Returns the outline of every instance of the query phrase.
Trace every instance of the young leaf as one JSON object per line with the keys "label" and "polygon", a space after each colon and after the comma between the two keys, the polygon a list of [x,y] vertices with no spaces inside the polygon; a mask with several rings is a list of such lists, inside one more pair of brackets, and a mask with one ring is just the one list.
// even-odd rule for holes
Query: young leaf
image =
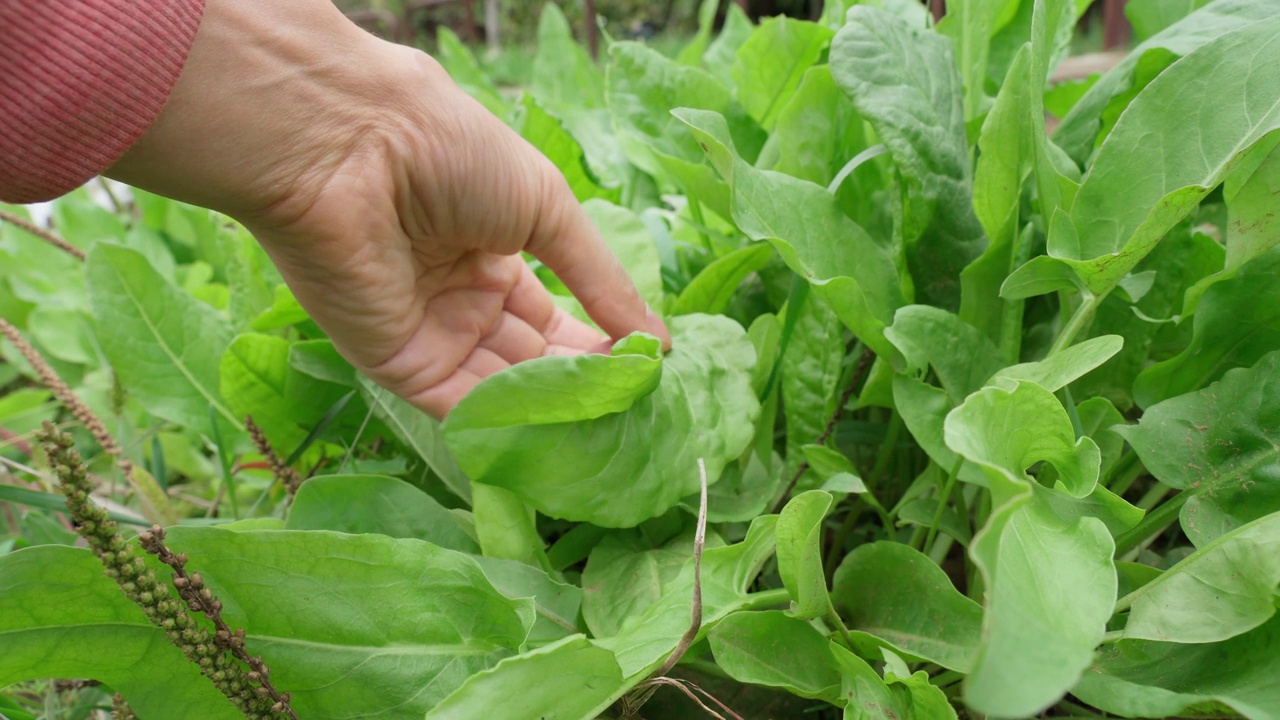
{"label": "young leaf", "polygon": [[546,556],[543,540],[537,531],[535,511],[510,492],[498,487],[478,483],[473,488],[473,505],[472,510],[476,534],[485,557],[515,560],[547,571],[551,569]]}
{"label": "young leaf", "polygon": [[826,492],[814,490],[798,495],[789,501],[779,517],[776,530],[778,571],[793,600],[792,615],[802,619],[820,618],[831,612],[832,608],[822,564],[821,544],[823,521],[832,504],[832,496]]}
{"label": "young leaf", "polygon": [[626,686],[613,653],[594,644],[583,636],[579,635],[499,662],[495,667],[471,676],[465,683],[426,714],[427,720],[469,720],[475,718],[500,717],[506,720],[539,720],[593,718],[606,709]]}
{"label": "young leaf", "polygon": [[827,65],[817,65],[806,70],[798,88],[781,110],[769,143],[776,160],[769,164],[759,163],[761,169],[775,170],[826,187],[830,185],[845,164],[867,148],[868,139],[865,124],[846,95],[836,84]]}
{"label": "young leaf", "polygon": [[932,366],[952,402],[958,404],[972,392],[981,387],[986,379],[1002,365],[996,346],[976,328],[962,321],[953,313],[934,307],[922,305],[911,305],[899,309],[895,315],[893,325],[885,331],[888,338],[904,354],[908,372],[922,372]]}
{"label": "young leaf", "polygon": [[839,317],[860,339],[882,356],[897,357],[897,350],[883,338],[883,328],[891,321],[893,310],[902,304],[902,294],[890,253],[845,215],[834,198],[819,186],[783,174],[755,169],[736,154],[725,119],[716,113],[680,108],[671,113],[689,125],[714,165],[732,188],[732,212],[734,221],[749,238],[769,241],[792,270],[815,286],[816,292],[829,302]]}
{"label": "young leaf", "polygon": [[588,170],[582,146],[567,132],[559,120],[549,114],[532,95],[525,95],[518,106],[519,112],[513,124],[524,138],[552,162],[561,171],[577,199],[582,202],[592,198],[603,198],[614,202],[621,196],[617,188],[605,189]]}
{"label": "young leaf", "polygon": [[227,623],[249,629],[248,644],[272,667],[272,680],[292,691],[298,715],[314,718],[343,718],[350,707],[359,707],[370,717],[419,718],[471,675],[514,653],[525,640],[534,617],[530,600],[510,600],[496,591],[470,557],[416,540],[396,540],[377,535],[349,535],[312,531],[226,531],[214,528],[171,528],[169,545],[187,553],[225,607]]}
{"label": "young leaf", "polygon": [[780,611],[736,612],[717,624],[707,636],[718,666],[736,680],[746,683],[782,688],[801,697],[821,699],[834,704],[840,702],[841,678],[829,649],[831,641],[807,622],[790,616]]}
{"label": "young leaf", "polygon": [[818,296],[809,298],[798,307],[787,309],[799,313],[790,342],[780,362],[782,400],[786,415],[786,455],[788,472],[794,473],[802,461],[800,448],[817,440],[823,433],[829,419],[835,411],[845,349],[840,320],[825,300]]}
{"label": "young leaf", "polygon": [[1280,484],[1275,477],[1280,465],[1280,431],[1273,420],[1280,411],[1280,390],[1275,383],[1280,371],[1280,353],[1271,353],[1251,368],[1228,371],[1219,382],[1195,393],[1179,396],[1150,407],[1138,424],[1115,429],[1136,449],[1146,468],[1162,482],[1192,495],[1180,511],[1183,531],[1198,547],[1247,522],[1280,510]]}
{"label": "young leaf", "polygon": [[715,260],[690,281],[675,302],[670,314],[677,315],[696,313],[722,314],[739,287],[748,276],[764,267],[773,256],[773,248],[767,244],[752,244],[734,251]]}
{"label": "young leaf", "polygon": [[[1077,682],[1102,638],[1114,604],[1117,582],[1112,558],[1115,545],[1105,525],[1097,517],[1062,517],[1044,496],[1060,496],[1065,500],[1090,496],[1096,484],[1100,451],[1090,438],[1077,439],[1065,411],[1052,393],[1035,384],[1018,382],[1012,389],[987,388],[975,393],[946,418],[946,445],[983,469],[991,489],[994,512],[970,545],[970,555],[982,572],[987,587],[983,639],[972,672],[965,681],[965,701],[978,712],[1009,717],[1033,715],[1054,703]],[[1062,491],[1046,489],[1025,474],[1025,469],[1043,460],[1058,469]]]}
{"label": "young leaf", "polygon": [[1165,718],[1194,716],[1202,713],[1223,714],[1223,706],[1252,720],[1275,720],[1280,717],[1280,684],[1274,681],[1280,670],[1280,655],[1275,650],[1280,644],[1280,617],[1273,617],[1268,623],[1250,632],[1222,642],[1203,644],[1184,644],[1144,641],[1125,641],[1102,647],[1095,664],[1072,691],[1077,698],[1103,711],[1127,717]]}
{"label": "young leaf", "polygon": [[121,383],[156,417],[209,433],[210,406],[223,425],[219,430],[225,439],[243,434],[241,420],[225,404],[219,392],[219,363],[233,336],[229,323],[218,313],[160,276],[140,253],[117,245],[98,243],[89,252],[85,268],[98,340]]}
{"label": "young leaf", "polygon": [[603,77],[599,69],[583,47],[574,40],[571,28],[559,6],[553,2],[544,5],[539,19],[537,49],[532,68],[532,93],[552,110],[560,107],[581,108],[598,108],[605,106]]}
{"label": "young leaf", "polygon": [[858,630],[872,635],[898,650],[962,672],[971,671],[981,636],[983,614],[982,607],[957,591],[944,571],[923,554],[905,545],[882,541],[858,547],[843,560],[833,579],[832,600],[851,630]]}
{"label": "young leaf", "polygon": [[327,530],[354,534],[375,533],[395,538],[410,538],[424,540],[444,548],[467,553],[479,552],[479,547],[459,526],[448,511],[425,492],[397,478],[373,475],[331,475],[312,478],[303,483],[290,507],[285,527],[292,530]]}
{"label": "young leaf", "polygon": [[88,677],[102,681],[125,696],[137,713],[151,717],[186,717],[195,706],[208,720],[236,720],[244,717],[182,654],[146,616],[122,594],[117,584],[105,576],[100,561],[88,550],[57,545],[43,545],[0,556],[0,639],[5,649],[0,655],[0,684],[7,686],[16,682],[52,677]]}
{"label": "young leaf", "polygon": [[836,82],[849,93],[858,112],[872,125],[881,141],[888,147],[905,186],[903,237],[907,261],[920,302],[955,309],[959,303],[958,280],[961,270],[981,254],[987,241],[973,213],[969,153],[964,131],[961,84],[947,39],[911,25],[884,10],[858,4],[849,11],[848,20],[831,44],[831,69]]}
{"label": "young leaf", "polygon": [[766,130],[772,130],[781,111],[798,86],[805,71],[817,62],[833,36],[832,31],[824,26],[780,16],[764,20],[739,49],[731,73],[738,88],[738,97],[744,109]]}
{"label": "young leaf", "polygon": [[484,381],[453,410],[445,424],[445,435],[460,464],[472,479],[508,489],[547,515],[623,528],[663,513],[697,488],[696,457],[705,458],[711,482],[749,445],[759,405],[749,383],[754,351],[741,327],[724,317],[689,315],[672,320],[673,351],[661,362],[652,355],[549,357],[523,363]]}
{"label": "young leaf", "polygon": [[1210,643],[1225,640],[1249,631],[1263,624],[1276,614],[1276,600],[1280,585],[1280,513],[1274,513],[1221,535],[1119,602],[1121,606],[1129,608],[1129,616],[1123,632],[1125,638],[1184,643]]}
{"label": "young leaf", "polygon": [[754,25],[741,8],[732,3],[727,6],[721,32],[711,43],[703,55],[703,65],[718,79],[728,87],[732,87],[733,83],[732,71],[738,50],[747,40],[754,30]]}
{"label": "young leaf", "polygon": [[1104,363],[1121,350],[1125,339],[1115,334],[1093,338],[1065,349],[1040,361],[1020,364],[1000,369],[988,383],[998,385],[1014,381],[1032,382],[1052,392],[1058,391]]}

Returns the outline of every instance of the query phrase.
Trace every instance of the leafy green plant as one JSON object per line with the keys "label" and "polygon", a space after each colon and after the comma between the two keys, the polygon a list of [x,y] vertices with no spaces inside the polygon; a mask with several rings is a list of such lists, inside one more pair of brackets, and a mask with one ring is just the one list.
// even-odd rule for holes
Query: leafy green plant
{"label": "leafy green plant", "polygon": [[[192,634],[243,628],[244,657],[212,661],[281,689],[272,702],[230,693],[255,713],[293,711],[301,718],[728,718],[1280,717],[1280,505],[1277,193],[1280,188],[1280,1],[1244,0],[1130,5],[1144,36],[1127,59],[1074,94],[1047,87],[1086,2],[953,0],[937,27],[916,2],[831,2],[816,23],[774,17],[754,26],[730,3],[721,32],[711,29],[719,3],[705,0],[698,35],[674,58],[609,37],[599,66],[578,46],[554,3],[544,9],[529,87],[519,99],[502,93],[457,38],[442,36],[440,57],[462,85],[556,163],[649,302],[670,320],[672,351],[642,333],[618,340],[609,354],[532,360],[486,380],[439,424],[358,376],[300,308],[251,237],[222,217],[137,191],[115,212],[79,191],[53,204],[54,235],[11,207],[0,227],[0,517],[0,688],[0,714],[34,718],[54,705],[104,709],[117,692],[120,717],[242,717],[184,650],[104,569],[124,563],[186,600],[198,569],[206,616],[185,614]],[[581,309],[551,272],[533,268],[569,312]],[[45,420],[66,426],[46,453],[31,438]],[[131,534],[169,562],[135,559]],[[94,679],[104,687],[57,685],[50,677]],[[1045,133],[1046,106],[1063,118],[1053,137]],[[71,507],[55,492],[72,478]]]}

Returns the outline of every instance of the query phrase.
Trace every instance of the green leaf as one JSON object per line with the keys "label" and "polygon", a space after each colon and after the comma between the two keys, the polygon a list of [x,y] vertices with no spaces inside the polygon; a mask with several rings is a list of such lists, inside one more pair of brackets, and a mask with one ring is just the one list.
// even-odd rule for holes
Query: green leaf
{"label": "green leaf", "polygon": [[867,489],[862,479],[857,475],[857,471],[848,457],[836,450],[822,445],[808,444],[800,448],[805,460],[809,465],[811,471],[823,482],[819,489],[834,493],[866,493]]}
{"label": "green leaf", "polygon": [[802,697],[820,699],[834,704],[839,702],[841,678],[829,650],[831,642],[810,624],[779,611],[733,613],[709,631],[708,640],[718,666],[738,682],[781,688]]}
{"label": "green leaf", "polygon": [[538,25],[537,50],[533,60],[531,88],[534,96],[553,111],[560,107],[579,108],[593,108],[604,107],[604,83],[602,74],[584,48],[575,41],[569,23],[556,3],[548,3],[543,6]]}
{"label": "green leaf", "polygon": [[301,444],[324,413],[342,394],[341,388],[331,390],[307,375],[294,371],[290,365],[291,344],[282,338],[257,334],[247,334],[236,337],[222,357],[220,368],[220,391],[229,409],[239,418],[250,416],[284,457]]}
{"label": "green leaf", "polygon": [[[1095,146],[1095,140],[1102,126],[1102,116],[1109,106],[1132,91],[1139,64],[1148,57],[1165,56],[1160,66],[1167,66],[1172,60],[1186,55],[1219,37],[1274,17],[1278,7],[1274,0],[1216,0],[1137,45],[1122,62],[1102,76],[1076,104],[1055,132],[1054,141],[1078,164],[1083,165]],[[1165,0],[1153,0],[1165,5]]]}
{"label": "green leaf", "polygon": [[582,147],[574,137],[567,132],[559,120],[547,113],[532,95],[525,95],[518,106],[519,112],[513,124],[524,138],[552,162],[564,176],[575,196],[581,202],[594,198],[604,198],[615,202],[620,196],[620,190],[603,188],[587,167]]}
{"label": "green leaf", "polygon": [[0,655],[0,684],[6,686],[16,682],[52,677],[76,677],[97,679],[124,695],[137,714],[152,717],[187,717],[195,707],[208,720],[234,720],[244,717],[198,671],[148,618],[124,596],[117,585],[103,574],[103,566],[89,550],[47,544],[0,555],[0,634],[5,650]]}
{"label": "green leaf", "polygon": [[1040,361],[1019,364],[1001,369],[991,379],[991,384],[1006,384],[1010,381],[1020,381],[1034,383],[1052,392],[1058,391],[1101,365],[1120,351],[1125,339],[1114,334],[1093,338],[1069,347]]}
{"label": "green leaf", "polygon": [[677,58],[681,64],[698,66],[702,61],[702,56],[706,52],[711,41],[711,36],[720,2],[719,0],[701,0],[697,13],[697,30],[694,36],[681,50]]}
{"label": "green leaf", "polygon": [[1273,420],[1280,409],[1280,389],[1275,385],[1280,372],[1280,353],[1269,354],[1251,368],[1228,371],[1219,382],[1195,393],[1178,396],[1150,407],[1137,425],[1115,429],[1135,448],[1147,469],[1162,482],[1192,495],[1180,511],[1183,531],[1198,546],[1248,522],[1280,510],[1280,485],[1275,478],[1280,465],[1280,431]]}
{"label": "green leaf", "polygon": [[821,545],[824,518],[831,507],[833,498],[828,492],[813,490],[792,498],[782,510],[776,527],[778,572],[793,601],[791,613],[802,620],[827,616],[832,609],[822,562]]}
{"label": "green leaf", "polygon": [[866,632],[885,642],[894,649],[963,672],[971,672],[981,635],[983,618],[982,607],[955,589],[944,571],[926,556],[906,545],[883,541],[859,546],[843,560],[833,579],[832,600],[851,630]]}
{"label": "green leaf", "polygon": [[510,600],[494,590],[472,558],[416,540],[397,540],[378,535],[347,535],[316,531],[245,531],[178,527],[170,530],[169,546],[187,554],[225,606],[223,614],[229,624],[248,628],[247,645],[264,657],[278,686],[292,691],[298,715],[313,718],[346,718],[354,706],[368,717],[418,719],[471,676],[515,652],[524,641],[533,621],[532,602]]}
{"label": "green leaf", "polygon": [[955,717],[955,712],[939,689],[929,684],[927,675],[922,671],[906,679],[900,678],[886,667],[885,679],[881,679],[866,662],[841,646],[831,643],[828,648],[841,674],[844,711],[844,720],[896,720],[909,719],[947,720]]}
{"label": "green leaf", "polygon": [[1124,12],[1133,28],[1135,38],[1142,42],[1177,22],[1192,12],[1208,4],[1212,0],[1132,0],[1124,6]]}
{"label": "green leaf", "polygon": [[690,281],[675,302],[671,311],[672,315],[699,313],[719,314],[724,312],[740,285],[747,277],[763,268],[774,255],[773,248],[767,244],[753,244],[738,249],[715,260]]}
{"label": "green leaf", "polygon": [[200,431],[209,431],[210,406],[226,426],[219,430],[228,439],[242,433],[240,419],[225,405],[219,392],[219,362],[232,340],[231,326],[219,313],[163,279],[142,256],[133,250],[101,242],[90,250],[86,265],[92,309],[97,326],[96,335],[120,382],[155,416]]}
{"label": "green leaf", "polygon": [[1009,3],[1005,0],[962,0],[947,7],[947,14],[936,28],[939,33],[952,39],[957,55],[957,63],[964,87],[964,119],[969,121],[981,116],[986,101],[985,86],[987,76],[990,40],[995,31],[998,20]]}
{"label": "green leaf", "polygon": [[772,130],[782,109],[795,91],[807,69],[818,62],[834,33],[825,26],[779,16],[764,20],[738,50],[732,73],[738,92],[739,100],[748,114],[767,130]]}
{"label": "green leaf", "polygon": [[[1096,485],[1100,454],[1096,445],[1089,437],[1077,439],[1064,409],[1051,393],[1038,385],[1020,382],[1011,389],[987,388],[975,393],[946,418],[945,435],[948,447],[983,469],[991,489],[994,512],[970,545],[970,554],[983,576],[987,590],[983,638],[972,672],[965,680],[964,697],[972,709],[1005,718],[1034,715],[1055,702],[1074,685],[1091,661],[1094,647],[1101,641],[1115,599],[1117,580],[1112,558],[1116,546],[1103,522],[1092,516],[1063,517],[1045,496],[1066,499],[1088,497]],[[1043,461],[1058,469],[1060,491],[1045,488],[1026,475],[1026,468]]]}
{"label": "green leaf", "polygon": [[486,557],[514,560],[549,571],[551,567],[547,559],[543,540],[537,531],[535,511],[510,492],[492,485],[478,484],[473,487],[473,514],[475,529],[482,551]]}
{"label": "green leaf", "polygon": [[653,355],[590,355],[573,358],[551,357],[525,362],[485,380],[454,409],[445,424],[445,435],[462,468],[472,479],[508,489],[545,514],[612,527],[630,526],[666,511],[698,488],[697,458],[705,458],[710,483],[717,481],[726,464],[739,456],[751,440],[759,405],[749,383],[754,352],[741,327],[724,317],[689,315],[672,320],[673,351],[659,362]]}
{"label": "green leaf", "polygon": [[582,602],[583,592],[580,587],[555,580],[543,570],[519,561],[477,556],[476,561],[480,566],[489,582],[501,593],[510,599],[534,598],[536,617],[526,643],[531,646],[538,646],[560,640],[579,631],[577,620]]}
{"label": "green leaf", "polygon": [[1226,708],[1253,720],[1275,720],[1280,717],[1280,685],[1274,680],[1280,669],[1280,656],[1275,650],[1280,643],[1280,617],[1273,617],[1269,622],[1253,631],[1222,642],[1193,645],[1143,641],[1125,641],[1102,647],[1095,664],[1071,692],[1081,700],[1103,711],[1127,717],[1169,718],[1174,717],[1221,716]]}
{"label": "green leaf", "polygon": [[384,422],[401,443],[418,454],[451,492],[468,503],[471,499],[471,482],[461,470],[445,442],[439,422],[361,376],[358,380],[360,388],[374,415]]}
{"label": "green leaf", "polygon": [[1234,276],[1244,264],[1266,252],[1280,242],[1280,227],[1274,213],[1274,198],[1280,194],[1280,134],[1273,134],[1253,148],[1236,172],[1228,177],[1224,185],[1224,195],[1228,210],[1225,264],[1220,271],[1204,278],[1187,290],[1182,312],[1185,317],[1194,313],[1200,297],[1209,286]]}
{"label": "green leaf", "polygon": [[1151,581],[1121,600],[1119,605],[1130,610],[1123,632],[1123,638],[1183,643],[1211,643],[1229,639],[1263,625],[1276,613],[1277,598],[1280,594],[1280,513],[1274,513],[1219,536]]}
{"label": "green leaf", "polygon": [[1031,50],[1028,44],[1017,53],[992,108],[983,124],[978,144],[979,153],[974,179],[973,198],[975,214],[991,242],[981,257],[965,268],[961,276],[962,292],[960,317],[982,330],[994,341],[999,341],[1006,304],[1000,297],[1000,286],[1014,268],[1016,243],[1019,237],[1020,213],[1023,186],[1032,169],[1035,153],[1033,142],[1031,116],[1026,110],[1031,101],[1029,66]]}
{"label": "green leaf", "polygon": [[[583,598],[583,618],[594,636],[603,637],[620,633],[629,618],[641,615],[662,598],[670,583],[676,579],[693,556],[693,533],[690,529],[656,546],[639,530],[616,531],[606,535],[592,551],[582,575]],[[714,535],[707,539],[713,548],[718,541]]]}
{"label": "green leaf", "polygon": [[[1073,267],[1090,291],[1101,295],[1109,291],[1242,160],[1249,149],[1267,134],[1280,128],[1280,78],[1258,76],[1255,70],[1280,61],[1280,46],[1269,42],[1280,29],[1280,19],[1273,18],[1222,36],[1194,50],[1161,74],[1132,102],[1100,149],[1072,207],[1070,227],[1056,221],[1050,228],[1048,253]],[[1157,172],[1134,173],[1134,168],[1143,167],[1155,153],[1164,159]],[[1173,112],[1169,108],[1203,108],[1199,111]]]}
{"label": "green leaf", "polygon": [[788,308],[788,312],[798,312],[791,339],[780,361],[780,386],[786,418],[786,455],[788,472],[793,473],[802,460],[800,448],[813,442],[822,435],[838,401],[838,387],[842,374],[845,349],[840,320],[827,302],[818,296],[812,296],[795,308]]}
{"label": "green leaf", "polygon": [[291,327],[309,320],[309,315],[286,285],[281,284],[275,286],[271,307],[265,310],[251,322],[251,329],[260,332],[266,332]]}
{"label": "green leaf", "polygon": [[470,720],[475,718],[496,717],[512,720],[576,720],[595,717],[608,708],[618,693],[627,688],[613,653],[596,645],[580,635],[501,661],[493,668],[474,675],[442,702],[427,713],[426,720]]}
{"label": "green leaf", "polygon": [[982,385],[1002,364],[998,351],[994,344],[976,328],[963,321],[953,313],[934,307],[922,305],[911,305],[899,309],[895,315],[893,325],[886,330],[886,335],[903,354],[908,372],[922,372],[932,366],[952,402],[957,404]]}
{"label": "green leaf", "polygon": [[753,33],[755,26],[740,7],[730,3],[726,9],[721,33],[711,42],[703,56],[703,64],[714,76],[727,86],[733,86],[732,69],[736,62],[737,52]]}
{"label": "green leaf", "polygon": [[864,122],[854,109],[849,97],[836,85],[828,65],[819,65],[807,69],[794,94],[781,110],[769,142],[777,159],[770,165],[761,164],[762,169],[771,169],[826,187],[830,185],[847,162],[869,146]]}
{"label": "green leaf", "polygon": [[469,553],[478,552],[479,547],[455,522],[450,512],[423,491],[397,478],[372,475],[331,475],[311,478],[302,485],[290,507],[285,527],[291,530],[328,530],[352,534],[376,533],[394,538],[410,538],[424,540],[444,548]]}
{"label": "green leaf", "polygon": [[959,305],[958,279],[963,268],[981,254],[987,242],[973,212],[969,154],[964,129],[961,84],[948,40],[921,27],[914,27],[884,10],[859,4],[849,10],[848,19],[831,44],[831,69],[835,80],[850,96],[856,109],[871,125],[880,139],[889,149],[904,187],[902,236],[908,268],[915,283],[917,301],[954,310]]}
{"label": "green leaf", "polygon": [[[640,614],[631,616],[620,634],[599,640],[598,644],[615,652],[624,676],[629,680],[642,679],[662,664],[690,626],[690,606],[693,584],[693,559],[689,557],[678,575],[664,586],[661,598]],[[747,590],[774,549],[774,527],[778,516],[760,516],[752,522],[744,540],[734,545],[707,549],[702,558],[703,611],[701,637],[722,618],[748,604],[751,599]]]}
{"label": "green leaf", "polygon": [[870,238],[865,231],[845,215],[834,198],[821,187],[780,173],[757,170],[736,154],[724,118],[714,113],[682,108],[671,113],[689,125],[717,169],[732,188],[732,213],[734,221],[750,239],[769,241],[792,270],[815,286],[815,292],[829,302],[841,320],[864,342],[882,356],[897,357],[897,351],[883,337],[883,328],[891,321],[893,310],[902,304],[902,293],[889,251]]}

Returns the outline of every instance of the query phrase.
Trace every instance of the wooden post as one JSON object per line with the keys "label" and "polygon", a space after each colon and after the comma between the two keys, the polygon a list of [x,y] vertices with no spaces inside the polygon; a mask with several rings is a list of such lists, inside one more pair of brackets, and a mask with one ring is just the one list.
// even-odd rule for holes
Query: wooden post
{"label": "wooden post", "polygon": [[1128,42],[1131,29],[1124,13],[1125,0],[1104,0],[1103,14],[1104,18],[1104,50],[1110,50],[1126,44]]}
{"label": "wooden post", "polygon": [[485,29],[488,51],[495,56],[501,49],[500,32],[500,0],[485,0]]}
{"label": "wooden post", "polygon": [[597,18],[594,0],[585,0],[585,25],[586,37],[590,55],[594,60],[598,55],[598,35]]}
{"label": "wooden post", "polygon": [[942,19],[946,13],[946,0],[930,0],[929,4],[935,22],[936,22]]}
{"label": "wooden post", "polygon": [[737,4],[743,12],[749,15],[750,10],[749,7],[749,0],[736,0]]}

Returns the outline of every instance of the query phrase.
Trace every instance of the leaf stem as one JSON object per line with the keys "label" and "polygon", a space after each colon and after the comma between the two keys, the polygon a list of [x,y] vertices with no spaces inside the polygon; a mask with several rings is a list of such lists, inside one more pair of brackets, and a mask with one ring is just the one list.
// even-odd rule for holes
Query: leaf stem
{"label": "leaf stem", "polygon": [[929,526],[922,548],[932,548],[937,536],[937,530],[948,503],[957,479],[959,471],[964,461],[962,457],[957,459],[945,482],[938,500],[938,504]]}
{"label": "leaf stem", "polygon": [[1072,315],[1055,340],[1048,353],[1050,357],[1060,352],[1070,346],[1079,332],[1091,321],[1098,306],[1103,297],[1087,291],[1082,291],[1082,301],[1080,305]]}
{"label": "leaf stem", "polygon": [[1120,535],[1116,539],[1115,557],[1119,558],[1131,551],[1165,530],[1170,524],[1176,520],[1181,508],[1189,498],[1191,494],[1186,492],[1181,492],[1147,514],[1136,526]]}
{"label": "leaf stem", "polygon": [[788,604],[790,600],[790,592],[784,587],[765,590],[748,595],[746,602],[739,608],[743,610],[757,610],[774,608]]}
{"label": "leaf stem", "polygon": [[1112,467],[1104,484],[1111,492],[1118,496],[1122,496],[1131,487],[1133,483],[1142,473],[1144,468],[1136,452],[1130,451],[1121,457]]}

